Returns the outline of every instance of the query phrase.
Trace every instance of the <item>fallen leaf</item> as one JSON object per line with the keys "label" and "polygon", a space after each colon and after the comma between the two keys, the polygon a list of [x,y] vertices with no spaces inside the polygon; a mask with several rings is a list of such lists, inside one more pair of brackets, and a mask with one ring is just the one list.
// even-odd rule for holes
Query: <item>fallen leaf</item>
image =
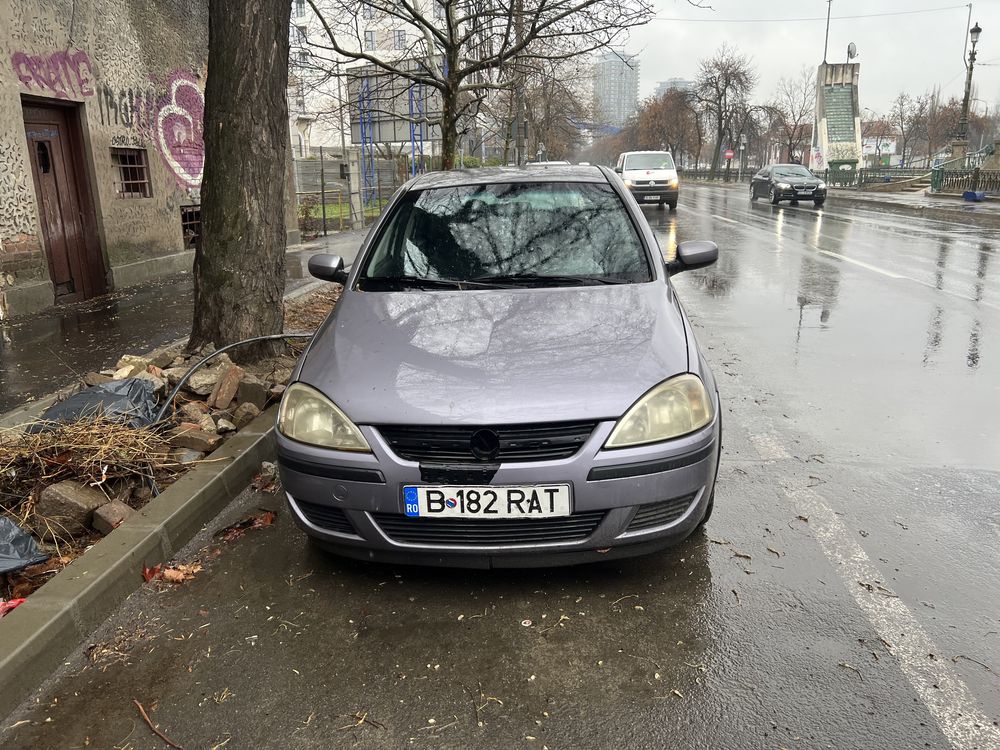
{"label": "fallen leaf", "polygon": [[196,563],[192,564],[182,564],[166,568],[161,571],[161,578],[166,581],[172,583],[180,583],[194,578],[196,574],[203,569],[201,564]]}
{"label": "fallen leaf", "polygon": [[161,564],[157,564],[151,568],[143,565],[142,570],[142,576],[145,582],[149,582],[160,577],[161,573]]}

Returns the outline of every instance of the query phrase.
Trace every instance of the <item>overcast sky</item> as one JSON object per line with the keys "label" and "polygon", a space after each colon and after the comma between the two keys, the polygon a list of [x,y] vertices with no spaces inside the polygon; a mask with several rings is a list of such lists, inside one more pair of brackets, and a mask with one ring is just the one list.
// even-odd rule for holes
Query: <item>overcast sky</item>
{"label": "overcast sky", "polygon": [[[771,97],[780,78],[796,73],[804,64],[813,69],[822,61],[827,0],[705,0],[714,10],[694,8],[685,0],[654,0],[658,8],[657,20],[632,32],[627,51],[640,54],[640,98],[651,95],[658,81],[673,77],[695,79],[699,60],[708,56],[725,41],[751,56],[761,77],[754,98],[760,102]],[[965,68],[962,62],[968,6],[948,0],[832,0],[828,62],[845,62],[848,43],[854,41],[859,52],[861,105],[884,113],[899,90],[921,94],[938,84],[944,98],[963,95]],[[983,31],[978,44],[974,81],[977,97],[988,102],[991,110],[1000,105],[1000,0],[977,0],[972,7],[972,23],[978,22]],[[984,104],[974,103],[981,113]],[[791,19],[822,19],[797,21]]]}

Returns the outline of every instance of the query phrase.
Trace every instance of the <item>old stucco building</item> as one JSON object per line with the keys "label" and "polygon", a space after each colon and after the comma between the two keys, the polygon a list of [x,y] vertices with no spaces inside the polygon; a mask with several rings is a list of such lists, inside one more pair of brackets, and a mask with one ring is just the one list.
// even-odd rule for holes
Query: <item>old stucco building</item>
{"label": "old stucco building", "polygon": [[[208,37],[208,0],[14,0],[0,5],[0,318],[63,303],[82,300],[155,277],[190,269],[200,218],[200,190],[204,160],[202,132]],[[294,201],[285,221],[294,222]]]}

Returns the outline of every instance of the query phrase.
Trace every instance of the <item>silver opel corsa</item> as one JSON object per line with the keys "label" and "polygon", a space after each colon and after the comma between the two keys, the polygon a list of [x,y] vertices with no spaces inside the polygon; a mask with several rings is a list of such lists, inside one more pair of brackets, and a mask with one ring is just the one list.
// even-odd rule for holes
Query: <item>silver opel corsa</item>
{"label": "silver opel corsa", "polygon": [[681,242],[674,260],[665,263],[642,212],[613,171],[603,167],[561,166],[524,170],[503,168],[432,173],[412,179],[395,194],[348,271],[339,257],[319,254],[309,261],[312,275],[344,284],[343,295],[302,356],[279,408],[277,444],[280,474],[293,517],[313,540],[340,554],[380,561],[475,567],[561,565],[648,553],[681,541],[707,520],[712,510],[721,443],[720,409],[716,383],[670,282],[671,274],[712,264],[719,254],[714,242]]}

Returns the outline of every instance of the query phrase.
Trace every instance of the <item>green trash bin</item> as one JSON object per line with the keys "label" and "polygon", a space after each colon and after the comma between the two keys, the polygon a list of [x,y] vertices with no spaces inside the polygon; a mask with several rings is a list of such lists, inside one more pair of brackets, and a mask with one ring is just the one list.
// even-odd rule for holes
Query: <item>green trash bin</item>
{"label": "green trash bin", "polygon": [[828,162],[829,174],[828,183],[843,186],[851,186],[855,184],[857,176],[857,160],[837,160]]}

